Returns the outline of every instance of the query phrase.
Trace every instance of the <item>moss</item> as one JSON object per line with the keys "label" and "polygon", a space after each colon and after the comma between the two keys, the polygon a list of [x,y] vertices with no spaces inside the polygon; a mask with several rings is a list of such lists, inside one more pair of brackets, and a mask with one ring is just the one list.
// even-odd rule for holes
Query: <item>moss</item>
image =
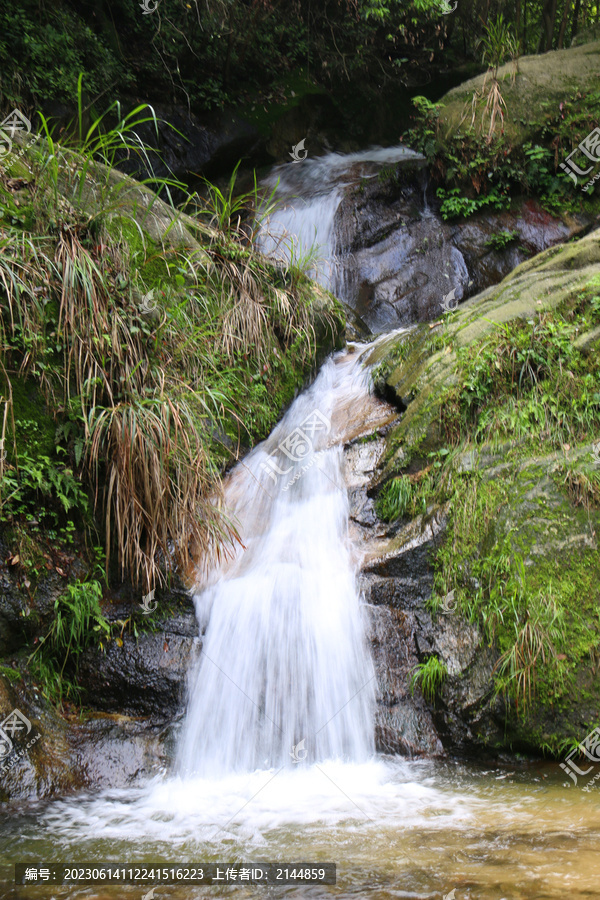
{"label": "moss", "polygon": [[159,251],[159,246],[146,231],[142,231],[129,219],[118,215],[105,219],[104,226],[111,237],[117,242],[123,245],[129,257],[131,269],[139,273],[144,284],[148,290],[154,287],[158,287],[166,280],[171,280],[170,272],[163,255]]}
{"label": "moss", "polygon": [[[18,452],[26,452],[35,458],[42,455],[51,456],[55,453],[55,439],[56,425],[44,398],[40,392],[39,387],[33,379],[26,380],[12,376],[11,382],[13,409],[16,430],[15,437]],[[3,397],[7,397],[10,393],[4,376],[0,376],[0,384]],[[12,431],[9,417],[9,438],[6,443],[7,452],[10,460],[11,456]]]}
{"label": "moss", "polygon": [[10,667],[2,665],[0,665],[0,676],[6,678],[11,684],[23,678],[21,673]]}
{"label": "moss", "polygon": [[[505,282],[461,306],[444,327],[443,340],[432,341],[425,325],[414,330],[406,341],[388,344],[378,363],[380,374],[408,407],[388,436],[383,478],[413,477],[435,461],[438,467],[426,503],[445,502],[449,515],[446,535],[434,558],[434,590],[428,605],[434,613],[452,590],[459,614],[480,626],[497,663],[490,680],[506,702],[505,734],[496,747],[554,753],[586,736],[600,706],[600,561],[595,542],[600,529],[599,474],[590,447],[600,428],[600,366],[589,348],[600,313],[600,242],[591,236],[567,247],[556,248],[521,266]],[[488,742],[487,732],[481,731],[480,741]]]}
{"label": "moss", "polygon": [[[499,69],[498,78],[507,107],[504,123],[505,134],[515,146],[534,137],[548,111],[558,108],[559,103],[578,91],[582,93],[596,88],[599,46],[596,41],[576,48],[556,51],[538,56],[528,56],[519,60],[519,73],[513,83],[512,76],[512,64],[506,64]],[[458,126],[464,113],[465,103],[470,105],[474,91],[482,91],[484,75],[480,75],[454,88],[439,101],[445,106],[439,119],[442,131],[446,135],[454,132]]]}

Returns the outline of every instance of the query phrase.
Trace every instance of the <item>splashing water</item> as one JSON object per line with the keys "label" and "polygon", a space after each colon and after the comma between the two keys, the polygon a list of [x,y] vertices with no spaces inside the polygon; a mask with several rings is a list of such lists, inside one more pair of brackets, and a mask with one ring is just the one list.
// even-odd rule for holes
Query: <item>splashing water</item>
{"label": "splashing water", "polygon": [[345,301],[343,244],[335,230],[336,213],[342,198],[344,187],[366,177],[375,177],[381,166],[403,161],[422,160],[422,156],[404,146],[376,148],[349,154],[329,153],[316,158],[307,158],[300,164],[291,163],[275,167],[263,183],[272,190],[277,184],[275,198],[281,205],[266,219],[258,244],[265,253],[288,262],[299,255],[310,255],[310,249],[314,248],[314,263],[310,274],[325,287]]}
{"label": "splashing water", "polygon": [[226,504],[236,517],[245,549],[223,569],[212,574],[212,583],[195,597],[198,620],[206,630],[199,660],[190,682],[190,704],[178,761],[180,774],[213,777],[235,772],[336,759],[361,763],[374,753],[373,734],[374,671],[368,650],[348,538],[348,500],[344,482],[342,445],[348,428],[348,413],[368,397],[368,373],[352,355],[341,354],[326,363],[311,388],[299,396],[273,433],[233,471],[226,489]]}

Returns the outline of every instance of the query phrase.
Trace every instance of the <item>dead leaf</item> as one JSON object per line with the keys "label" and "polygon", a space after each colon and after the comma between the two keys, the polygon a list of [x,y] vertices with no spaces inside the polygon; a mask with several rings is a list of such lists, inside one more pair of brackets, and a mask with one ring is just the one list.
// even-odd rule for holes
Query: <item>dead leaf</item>
{"label": "dead leaf", "polygon": [[17,191],[29,185],[29,182],[24,179],[20,178],[14,178],[6,180],[6,185],[12,192]]}
{"label": "dead leaf", "polygon": [[19,554],[12,555],[12,554],[8,557],[7,562],[7,564],[12,566],[16,565],[20,562],[20,558]]}

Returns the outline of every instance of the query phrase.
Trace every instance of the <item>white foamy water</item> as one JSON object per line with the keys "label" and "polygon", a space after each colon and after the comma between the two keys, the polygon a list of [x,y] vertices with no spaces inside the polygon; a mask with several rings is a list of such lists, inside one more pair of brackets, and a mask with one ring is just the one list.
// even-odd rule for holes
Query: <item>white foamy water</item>
{"label": "white foamy water", "polygon": [[290,241],[296,243],[303,252],[315,247],[316,264],[311,274],[324,286],[344,299],[343,280],[343,265],[334,226],[335,217],[346,185],[358,182],[363,177],[374,177],[382,166],[410,160],[423,160],[422,156],[404,146],[386,148],[376,147],[350,154],[329,153],[315,158],[308,157],[300,163],[291,163],[275,167],[264,181],[264,185],[272,190],[279,181],[274,198],[281,204],[264,223],[259,243],[264,252],[288,262],[290,256]]}
{"label": "white foamy water", "polygon": [[298,398],[273,433],[234,470],[224,490],[227,508],[238,523],[244,548],[233,562],[210,574],[208,586],[195,597],[198,620],[205,630],[202,652],[190,680],[190,701],[177,770],[183,776],[221,777],[231,773],[294,766],[328,760],[363,763],[374,753],[373,718],[375,676],[368,648],[348,534],[348,499],[344,482],[342,445],[348,421],[347,410],[368,398],[368,373],[354,355],[342,354],[326,362],[312,387]]}
{"label": "white foamy water", "polygon": [[54,834],[69,843],[95,840],[134,843],[142,837],[150,845],[161,843],[173,844],[194,842],[217,849],[231,841],[252,847],[261,847],[273,831],[295,827],[323,829],[341,826],[374,829],[381,827],[410,827],[426,822],[440,828],[468,821],[474,810],[483,806],[482,801],[468,800],[455,792],[442,793],[431,784],[431,773],[415,764],[374,761],[361,764],[330,762],[302,768],[261,770],[218,778],[158,779],[144,788],[106,793],[101,796],[82,795],[75,804],[72,800],[57,801],[43,815],[40,824],[43,832]]}

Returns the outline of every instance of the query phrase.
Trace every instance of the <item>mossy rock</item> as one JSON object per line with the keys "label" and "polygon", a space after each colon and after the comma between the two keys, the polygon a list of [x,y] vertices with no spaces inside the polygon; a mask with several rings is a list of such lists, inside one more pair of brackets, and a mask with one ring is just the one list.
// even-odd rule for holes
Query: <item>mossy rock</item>
{"label": "mossy rock", "polygon": [[[435,577],[454,578],[460,600],[458,614],[482,626],[493,608],[480,591],[494,589],[502,604],[513,590],[519,597],[519,618],[505,614],[487,633],[483,626],[478,646],[469,648],[477,663],[466,666],[446,653],[448,623],[440,616],[437,652],[452,674],[443,688],[443,703],[435,714],[451,745],[488,751],[520,750],[555,754],[583,739],[597,721],[600,696],[600,564],[597,536],[600,532],[600,473],[593,441],[598,436],[597,416],[586,441],[566,443],[556,450],[533,429],[512,440],[476,443],[473,434],[458,446],[442,496],[431,496],[430,503],[445,502],[450,510],[448,536],[431,554]],[[380,483],[405,473],[431,467],[431,453],[451,453],[443,424],[445,407],[464,387],[470,364],[491,342],[502,339],[508,327],[524,329],[527,335],[545,315],[550,322],[575,323],[570,332],[578,365],[600,398],[600,376],[594,352],[599,336],[600,232],[595,232],[574,243],[549,250],[522,264],[504,282],[468,300],[437,328],[421,325],[377,347],[376,387],[382,396],[394,395],[403,415],[387,436],[387,452],[379,474]],[[544,654],[527,675],[527,699],[507,677],[500,678],[499,666],[529,621],[544,635]],[[541,610],[555,610],[559,625],[552,634],[539,617]],[[485,566],[490,583],[483,586],[475,574]],[[453,532],[453,518],[462,517],[462,532]],[[476,498],[486,513],[482,519],[472,505]],[[523,576],[517,575],[516,560],[523,560]],[[476,711],[468,698],[478,696]],[[572,394],[573,410],[581,398]],[[485,715],[480,703],[487,696]]]}
{"label": "mossy rock", "polygon": [[[513,63],[502,66],[497,73],[506,106],[503,126],[506,139],[515,146],[519,146],[534,137],[547,111],[558,111],[560,102],[568,99],[578,91],[584,92],[597,90],[600,73],[600,41],[596,40],[567,49],[553,51],[540,55],[522,57],[518,63],[518,72],[513,79]],[[464,121],[470,124],[472,99],[475,92],[482,93],[485,75],[480,75],[465,82],[448,92],[439,102],[444,105],[440,118],[440,134],[448,138],[456,132]]]}

